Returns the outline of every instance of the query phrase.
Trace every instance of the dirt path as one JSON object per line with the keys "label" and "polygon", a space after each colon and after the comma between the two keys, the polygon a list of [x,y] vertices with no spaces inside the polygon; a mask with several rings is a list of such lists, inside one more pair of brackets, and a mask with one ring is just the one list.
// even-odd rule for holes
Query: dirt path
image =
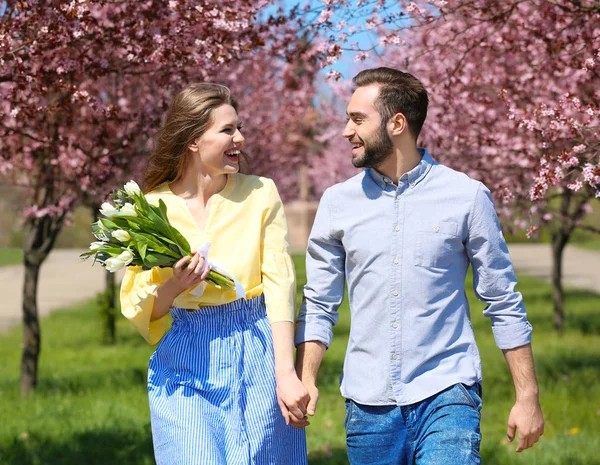
{"label": "dirt path", "polygon": [[[78,257],[82,250],[60,249],[52,252],[42,267],[39,284],[38,304],[41,317],[58,308],[64,308],[84,301],[104,290],[104,270],[98,265],[92,266],[90,261],[81,263]],[[564,263],[564,285],[600,292],[600,252],[568,247],[565,252]],[[0,267],[0,295],[3,301],[0,307],[0,333],[8,328],[21,322],[21,298],[23,283],[23,265]],[[543,244],[511,244],[509,248],[517,272],[528,274],[549,280],[551,261],[550,246]]]}

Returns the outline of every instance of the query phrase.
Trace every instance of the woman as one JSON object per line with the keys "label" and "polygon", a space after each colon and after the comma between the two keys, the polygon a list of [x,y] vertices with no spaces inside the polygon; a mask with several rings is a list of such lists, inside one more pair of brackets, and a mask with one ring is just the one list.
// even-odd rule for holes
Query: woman
{"label": "woman", "polygon": [[[236,104],[227,87],[205,83],[188,86],[176,96],[167,113],[165,122],[159,133],[144,176],[144,188],[149,203],[166,203],[169,220],[188,240],[193,250],[210,242],[210,258],[196,252],[192,258],[184,257],[171,268],[128,268],[121,289],[122,312],[151,344],[161,342],[150,360],[148,386],[154,449],[157,465],[229,464],[284,465],[307,464],[304,429],[308,393],[296,375],[293,364],[293,330],[295,287],[294,268],[288,252],[287,229],[281,201],[274,183],[270,179],[238,173],[243,142]],[[216,288],[203,282],[209,272],[208,260],[234,276],[244,287],[245,299],[236,299],[236,292]],[[174,322],[167,333],[169,313]]]}

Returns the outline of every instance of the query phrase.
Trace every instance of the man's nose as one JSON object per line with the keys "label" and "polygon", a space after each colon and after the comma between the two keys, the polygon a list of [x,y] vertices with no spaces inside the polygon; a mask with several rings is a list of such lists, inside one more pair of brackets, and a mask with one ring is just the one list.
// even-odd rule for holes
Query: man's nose
{"label": "man's nose", "polygon": [[353,122],[349,121],[345,127],[342,133],[342,136],[349,139],[353,137],[355,134],[355,130],[352,126],[351,123]]}

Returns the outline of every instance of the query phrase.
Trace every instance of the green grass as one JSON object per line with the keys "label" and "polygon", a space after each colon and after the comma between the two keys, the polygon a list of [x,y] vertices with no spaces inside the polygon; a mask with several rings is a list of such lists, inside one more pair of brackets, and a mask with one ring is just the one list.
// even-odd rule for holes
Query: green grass
{"label": "green grass", "polygon": [[590,250],[600,250],[600,239],[598,240],[590,240],[574,244],[578,247]]}
{"label": "green grass", "polygon": [[[42,321],[42,352],[37,393],[25,401],[19,401],[18,389],[21,331],[16,328],[0,338],[0,413],[0,464],[5,465],[139,465],[153,464],[150,428],[145,381],[148,359],[152,350],[123,318],[119,318],[117,346],[101,346],[100,319],[96,303],[91,301],[83,306],[54,313]],[[552,330],[551,296],[549,287],[538,280],[522,277],[519,288],[525,297],[531,321],[534,326],[534,349],[541,388],[541,400],[546,418],[546,433],[534,449],[518,454],[505,442],[506,420],[512,403],[513,391],[508,371],[500,350],[495,347],[489,323],[481,316],[482,304],[474,300],[471,292],[473,322],[483,361],[484,379],[484,407],[482,415],[482,463],[486,465],[530,464],[555,465],[587,465],[600,464],[600,365],[600,296],[589,292],[567,290],[567,329],[561,337]],[[343,428],[344,406],[338,386],[349,329],[347,301],[340,310],[340,320],[335,329],[335,340],[324,360],[319,379],[321,397],[317,414],[307,432],[311,465],[346,465]],[[298,290],[305,281],[302,257],[295,257],[298,273]]]}
{"label": "green grass", "polygon": [[21,264],[23,263],[23,253],[22,249],[16,248],[0,248],[0,266],[12,265]]}

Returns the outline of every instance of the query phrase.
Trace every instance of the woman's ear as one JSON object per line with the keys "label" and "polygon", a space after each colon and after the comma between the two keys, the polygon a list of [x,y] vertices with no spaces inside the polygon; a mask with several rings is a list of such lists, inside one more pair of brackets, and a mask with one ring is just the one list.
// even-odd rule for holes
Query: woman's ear
{"label": "woman's ear", "polygon": [[188,146],[188,150],[194,153],[197,153],[199,150],[198,142],[197,140],[193,140]]}

